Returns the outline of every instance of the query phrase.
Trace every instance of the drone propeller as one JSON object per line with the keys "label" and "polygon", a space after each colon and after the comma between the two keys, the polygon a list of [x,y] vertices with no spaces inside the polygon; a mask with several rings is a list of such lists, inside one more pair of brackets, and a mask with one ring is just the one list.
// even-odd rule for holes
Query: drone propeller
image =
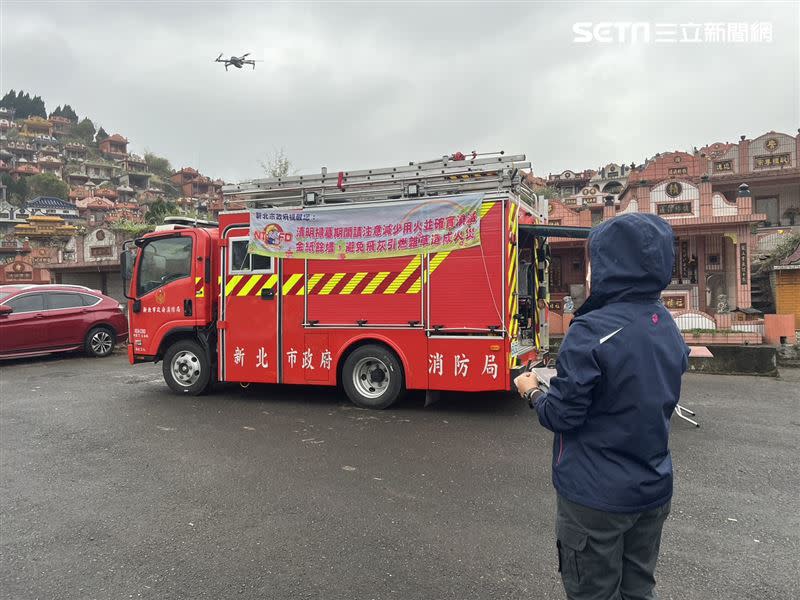
{"label": "drone propeller", "polygon": [[218,57],[216,58],[214,62],[220,62],[221,57],[222,59],[223,53],[220,53]]}
{"label": "drone propeller", "polygon": [[243,54],[240,58],[243,59],[250,55],[249,51],[248,53]]}

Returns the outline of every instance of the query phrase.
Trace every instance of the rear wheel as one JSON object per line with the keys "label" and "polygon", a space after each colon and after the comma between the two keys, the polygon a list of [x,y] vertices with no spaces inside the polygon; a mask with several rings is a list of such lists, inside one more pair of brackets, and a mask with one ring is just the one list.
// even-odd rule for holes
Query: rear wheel
{"label": "rear wheel", "polygon": [[208,387],[211,379],[211,369],[206,351],[196,342],[191,340],[181,340],[170,346],[164,356],[162,368],[164,378],[167,384],[174,392],[183,394],[196,395],[203,393]]}
{"label": "rear wheel", "polygon": [[342,384],[346,393],[353,403],[364,408],[377,409],[387,408],[397,400],[404,388],[404,380],[402,366],[396,355],[390,350],[381,345],[372,344],[358,347],[347,357],[342,370]]}
{"label": "rear wheel", "polygon": [[115,334],[109,327],[99,326],[91,329],[88,333],[85,339],[84,347],[87,354],[94,357],[106,357],[112,353],[115,345]]}

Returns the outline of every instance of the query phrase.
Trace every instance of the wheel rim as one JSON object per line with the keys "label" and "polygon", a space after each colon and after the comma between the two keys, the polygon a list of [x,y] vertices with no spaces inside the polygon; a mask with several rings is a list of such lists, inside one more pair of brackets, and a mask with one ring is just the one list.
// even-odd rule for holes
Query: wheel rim
{"label": "wheel rim", "polygon": [[102,330],[95,333],[92,337],[90,343],[92,349],[95,354],[106,354],[110,352],[113,346],[113,340],[111,335],[108,331]]}
{"label": "wheel rim", "polygon": [[171,364],[171,372],[175,381],[180,385],[184,387],[190,387],[197,382],[201,374],[201,363],[198,357],[192,351],[184,350],[177,353],[173,358]]}
{"label": "wheel rim", "polygon": [[388,388],[391,381],[391,374],[386,364],[379,359],[369,357],[359,360],[353,371],[353,384],[357,391],[363,396],[367,398],[374,399],[378,398],[384,394]]}

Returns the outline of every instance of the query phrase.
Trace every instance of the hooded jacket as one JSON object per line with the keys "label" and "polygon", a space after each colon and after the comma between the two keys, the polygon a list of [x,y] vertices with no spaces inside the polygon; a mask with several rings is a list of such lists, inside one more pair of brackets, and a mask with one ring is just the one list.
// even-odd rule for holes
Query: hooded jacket
{"label": "hooded jacket", "polygon": [[540,423],[555,434],[553,449],[553,484],[560,495],[573,502],[602,511],[632,513],[659,507],[671,499],[673,487],[672,463],[668,443],[671,415],[680,395],[681,377],[687,368],[689,350],[672,317],[660,301],[660,292],[669,284],[674,262],[673,231],[667,222],[653,214],[621,214],[595,228],[589,236],[591,271],[590,296],[576,313],[559,351],[556,376],[551,379],[549,391],[535,403]]}

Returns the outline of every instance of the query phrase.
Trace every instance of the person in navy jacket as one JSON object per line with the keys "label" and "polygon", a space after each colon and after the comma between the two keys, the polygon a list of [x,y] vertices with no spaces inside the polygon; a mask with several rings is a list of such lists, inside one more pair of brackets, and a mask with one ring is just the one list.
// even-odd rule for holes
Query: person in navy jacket
{"label": "person in navy jacket", "polygon": [[557,494],[557,539],[559,568],[569,600],[650,600],[656,598],[654,576],[663,524],[669,512],[673,488],[673,472],[669,444],[670,419],[680,395],[682,374],[687,370],[689,349],[669,312],[660,301],[660,293],[670,282],[674,264],[673,231],[667,222],[652,214],[633,213],[612,218],[593,229],[589,237],[590,270],[590,295],[576,313],[560,348],[554,377],[547,392],[540,391],[535,374],[527,373],[516,379],[517,387],[538,414],[540,424],[554,433],[552,477]]}

